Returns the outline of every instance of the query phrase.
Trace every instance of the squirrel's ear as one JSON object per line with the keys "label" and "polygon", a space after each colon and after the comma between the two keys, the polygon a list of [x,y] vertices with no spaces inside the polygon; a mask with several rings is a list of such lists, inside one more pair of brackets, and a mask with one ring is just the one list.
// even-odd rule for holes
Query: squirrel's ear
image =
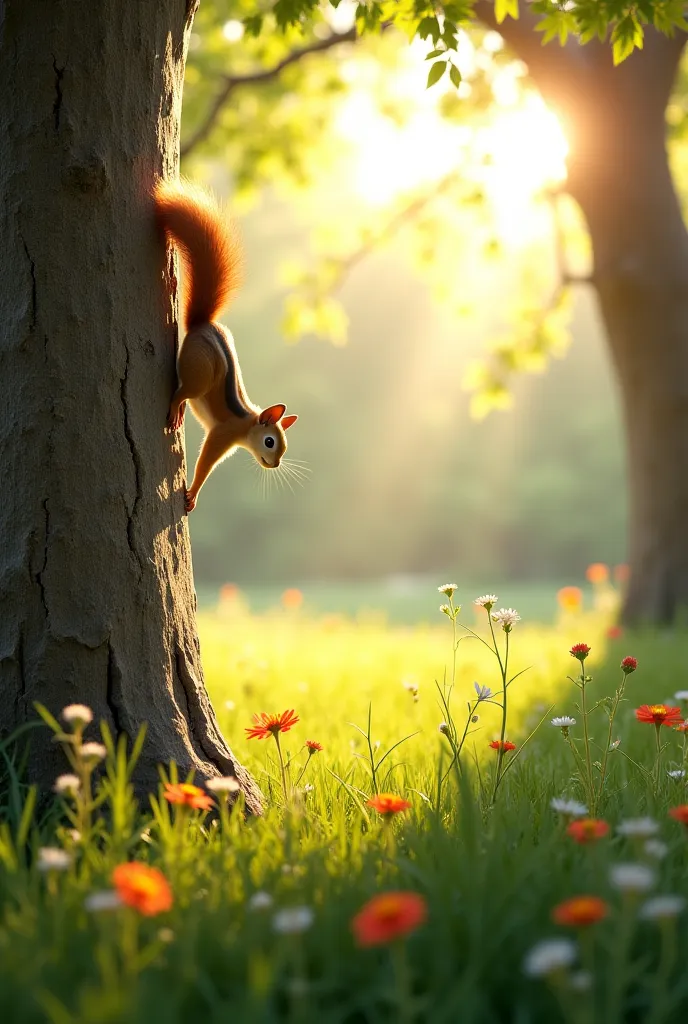
{"label": "squirrel's ear", "polygon": [[282,419],[280,424],[285,431],[298,419],[298,415],[290,415],[286,416]]}
{"label": "squirrel's ear", "polygon": [[259,423],[263,425],[274,425],[279,421],[286,411],[286,405],[282,404],[277,404],[264,409],[260,414],[259,419]]}

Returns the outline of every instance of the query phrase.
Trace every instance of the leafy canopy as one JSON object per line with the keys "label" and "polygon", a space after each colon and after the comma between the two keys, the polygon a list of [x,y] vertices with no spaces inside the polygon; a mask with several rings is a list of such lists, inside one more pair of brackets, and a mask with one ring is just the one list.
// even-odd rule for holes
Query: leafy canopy
{"label": "leafy canopy", "polygon": [[[498,24],[508,17],[516,19],[525,8],[538,19],[535,28],[542,33],[544,43],[556,38],[563,44],[572,35],[584,44],[595,38],[602,40],[610,38],[615,63],[621,62],[637,48],[643,48],[644,27],[650,25],[670,36],[678,29],[688,30],[683,0],[542,0],[494,0],[494,13]],[[359,33],[378,31],[383,24],[392,23],[405,29],[410,37],[431,38],[436,48],[433,55],[439,59],[431,68],[428,85],[438,81],[448,67],[452,78],[458,80],[458,70],[450,58],[456,50],[458,29],[473,18],[481,0],[451,0],[443,3],[436,0],[365,0],[356,4],[356,22]],[[262,10],[247,17],[244,23],[248,32],[256,36],[261,33],[267,15],[271,15],[277,27],[283,30],[299,26],[303,28],[318,15],[322,0],[274,0],[261,5]],[[330,0],[331,7],[337,8],[343,0]]]}

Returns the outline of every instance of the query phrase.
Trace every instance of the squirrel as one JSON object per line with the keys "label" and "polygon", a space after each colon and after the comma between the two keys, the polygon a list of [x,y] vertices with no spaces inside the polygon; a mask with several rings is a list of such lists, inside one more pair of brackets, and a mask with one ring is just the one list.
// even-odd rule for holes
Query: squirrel
{"label": "squirrel", "polygon": [[153,190],[156,217],[167,238],[178,245],[186,277],[184,306],[185,336],[177,356],[177,387],[172,399],[167,422],[168,431],[180,430],[187,402],[206,433],[196,464],[192,484],[185,489],[185,509],[188,514],[195,508],[200,489],[216,465],[239,447],[246,448],[264,469],[277,469],[287,447],[285,432],[297,419],[296,415],[285,416],[286,406],[281,403],[260,409],[251,402],[246,393],[232,334],[217,318],[240,283],[243,254],[237,236],[229,231],[216,204],[210,195],[187,182],[172,183],[160,180]]}

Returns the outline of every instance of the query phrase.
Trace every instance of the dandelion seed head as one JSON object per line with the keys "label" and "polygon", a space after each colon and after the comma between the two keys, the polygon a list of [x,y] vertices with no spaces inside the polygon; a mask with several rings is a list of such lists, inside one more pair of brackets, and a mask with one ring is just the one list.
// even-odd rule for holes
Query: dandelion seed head
{"label": "dandelion seed head", "polygon": [[305,906],[282,909],[275,914],[272,921],[273,930],[280,934],[290,935],[303,933],[311,927],[314,921],[314,914],[311,908]]}
{"label": "dandelion seed head", "polygon": [[272,896],[268,893],[264,891],[256,891],[249,899],[247,903],[248,909],[252,911],[257,911],[270,909],[273,905],[274,901]]}

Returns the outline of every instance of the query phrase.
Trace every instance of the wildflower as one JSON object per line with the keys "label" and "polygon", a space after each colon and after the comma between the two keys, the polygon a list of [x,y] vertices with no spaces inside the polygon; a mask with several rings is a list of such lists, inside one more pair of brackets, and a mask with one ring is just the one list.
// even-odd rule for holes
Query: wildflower
{"label": "wildflower", "polygon": [[507,740],[503,741],[499,740],[495,740],[489,743],[490,748],[498,750],[502,750],[506,752],[516,749],[516,745],[511,742]]}
{"label": "wildflower", "polygon": [[443,604],[439,606],[439,611],[449,617],[453,616],[452,615],[452,611],[451,607],[447,604]]}
{"label": "wildflower", "polygon": [[140,862],[128,862],[119,865],[113,870],[112,878],[115,889],[122,902],[145,916],[153,916],[170,909],[174,900],[168,881],[160,870]]}
{"label": "wildflower", "polygon": [[90,723],[93,719],[93,711],[86,705],[77,703],[69,705],[62,709],[61,715],[64,721],[76,728],[84,727]]}
{"label": "wildflower", "polygon": [[167,801],[172,804],[185,806],[196,809],[208,810],[214,806],[214,800],[199,787],[186,783],[179,784],[173,783],[165,783],[165,789],[164,796]]}
{"label": "wildflower", "polygon": [[308,793],[313,792],[315,788],[313,784],[309,783],[303,787],[303,791],[304,793]]}
{"label": "wildflower", "polygon": [[668,846],[660,840],[654,839],[650,839],[644,843],[643,849],[646,855],[658,860],[660,860],[664,858],[668,852]]}
{"label": "wildflower", "polygon": [[609,827],[608,823],[600,819],[588,818],[584,818],[580,820],[572,821],[567,827],[566,832],[577,842],[583,844],[592,842],[607,835],[609,831]]}
{"label": "wildflower", "polygon": [[367,802],[368,805],[377,811],[385,818],[389,818],[398,813],[410,809],[413,804],[396,795],[387,793],[381,793],[370,798]]}
{"label": "wildflower", "polygon": [[63,871],[68,869],[72,862],[72,854],[60,848],[54,847],[41,847],[38,852],[37,866],[39,871],[43,872],[54,871]]}
{"label": "wildflower", "polygon": [[71,794],[77,792],[82,784],[79,777],[73,774],[66,773],[57,777],[54,784],[53,789],[57,794]]}
{"label": "wildflower", "polygon": [[107,749],[103,744],[96,742],[89,742],[82,745],[79,749],[79,756],[85,761],[94,764],[105,759],[107,755]]}
{"label": "wildflower", "polygon": [[639,916],[647,920],[664,920],[673,918],[683,911],[686,905],[686,901],[682,896],[676,895],[665,895],[655,897],[645,902],[639,910]]}
{"label": "wildflower", "polygon": [[223,777],[216,777],[206,780],[205,784],[207,789],[214,793],[222,792],[227,793],[234,793],[240,791],[240,785],[237,779],[232,776],[225,776]]}
{"label": "wildflower", "polygon": [[489,687],[481,686],[478,682],[474,682],[474,687],[479,701],[487,700],[493,695],[492,691]]}
{"label": "wildflower", "polygon": [[443,721],[439,724],[438,729],[441,734],[446,735],[450,735],[450,729],[449,724]]}
{"label": "wildflower", "polygon": [[623,634],[623,628],[617,624],[609,626],[606,632],[606,637],[611,640],[613,640],[621,638]]}
{"label": "wildflower", "polygon": [[612,741],[608,749],[610,753],[611,752],[615,751],[620,746],[621,740],[620,738],[615,739],[617,740]]}
{"label": "wildflower", "polygon": [[364,947],[384,944],[403,937],[413,932],[427,920],[427,905],[425,899],[419,893],[404,891],[390,891],[375,896],[356,914],[351,923],[357,944]]}
{"label": "wildflower", "polygon": [[502,608],[497,613],[493,612],[491,616],[494,621],[501,625],[505,633],[510,632],[514,624],[522,619],[521,617],[514,609],[510,608],[506,609]]}
{"label": "wildflower", "polygon": [[590,652],[591,648],[586,643],[576,643],[570,650],[571,655],[582,663],[584,662]]}
{"label": "wildflower", "polygon": [[688,732],[688,720],[684,720],[686,721],[682,721],[675,725],[675,730],[684,733]]}
{"label": "wildflower", "polygon": [[672,726],[678,724],[683,716],[679,707],[671,707],[664,704],[659,704],[649,705],[645,704],[634,710],[636,717],[639,722],[654,724],[658,726],[663,725]]}
{"label": "wildflower", "polygon": [[613,866],[610,871],[610,881],[613,886],[621,891],[635,893],[647,891],[655,885],[655,872],[646,865],[629,863],[631,864],[618,864]]}
{"label": "wildflower", "polygon": [[419,687],[416,681],[404,679],[402,682],[403,687],[410,693],[412,697],[414,702],[418,702],[419,698]]}
{"label": "wildflower", "polygon": [[123,902],[118,893],[114,890],[102,890],[91,893],[87,896],[84,902],[85,909],[90,912],[97,912],[114,910],[122,906]]}
{"label": "wildflower", "polygon": [[262,891],[256,891],[249,899],[247,905],[250,911],[256,911],[265,910],[272,907],[274,901],[272,897],[269,893]]}
{"label": "wildflower", "polygon": [[292,709],[279,714],[275,713],[270,715],[266,713],[256,714],[253,716],[254,726],[250,728],[245,729],[248,739],[253,738],[263,739],[270,735],[277,737],[279,733],[289,731],[299,720]]}
{"label": "wildflower", "polygon": [[299,934],[306,931],[313,924],[314,918],[314,914],[311,908],[303,906],[299,907],[287,908],[277,912],[274,916],[272,922],[273,929],[280,934]]}
{"label": "wildflower", "polygon": [[629,674],[633,672],[637,669],[637,659],[631,656],[627,656],[622,659],[620,666],[625,675]]}
{"label": "wildflower", "polygon": [[568,716],[560,716],[552,719],[551,722],[552,726],[560,728],[564,737],[567,737],[569,733],[569,728],[576,724],[576,720],[572,717]]}
{"label": "wildflower", "polygon": [[491,594],[487,594],[475,599],[473,603],[475,606],[485,608],[489,613],[498,600],[497,595]]}
{"label": "wildflower", "polygon": [[609,909],[607,904],[599,897],[583,895],[571,898],[553,907],[552,918],[557,924],[573,927],[587,927],[603,919],[607,914]]}
{"label": "wildflower", "polygon": [[685,770],[679,769],[672,770],[668,770],[667,773],[668,777],[674,780],[680,780],[684,778],[686,774]]}
{"label": "wildflower", "polygon": [[607,565],[603,563],[592,563],[587,567],[586,574],[587,580],[594,585],[606,582],[609,580],[609,569]]}
{"label": "wildflower", "polygon": [[455,583],[447,583],[438,587],[437,590],[441,593],[448,597],[452,596],[458,588]]}
{"label": "wildflower", "polygon": [[561,970],[569,967],[575,962],[577,955],[576,945],[570,940],[562,938],[545,940],[536,944],[528,953],[524,961],[523,968],[525,974],[531,977],[538,977],[547,976]]}
{"label": "wildflower", "polygon": [[659,825],[654,819],[647,817],[631,819],[624,820],[618,825],[616,830],[618,834],[631,838],[641,838],[646,839],[655,836],[659,830]]}
{"label": "wildflower", "polygon": [[322,745],[316,741],[307,739],[305,743],[309,753],[309,757],[318,752],[320,752],[324,749]]}
{"label": "wildflower", "polygon": [[678,701],[688,702],[688,690],[679,690],[674,695],[674,699]]}
{"label": "wildflower", "polygon": [[567,611],[575,611],[581,608],[583,600],[583,595],[581,589],[576,586],[565,586],[558,590],[557,595],[557,601],[562,610]]}
{"label": "wildflower", "polygon": [[583,804],[577,801],[563,798],[553,798],[550,802],[550,807],[556,812],[566,817],[585,817],[588,813],[588,808]]}
{"label": "wildflower", "polygon": [[302,606],[304,599],[303,593],[297,588],[287,588],[282,594],[281,599],[283,607],[288,610],[297,610]]}
{"label": "wildflower", "polygon": [[687,826],[688,826],[688,803],[669,809],[669,815],[679,822]]}

